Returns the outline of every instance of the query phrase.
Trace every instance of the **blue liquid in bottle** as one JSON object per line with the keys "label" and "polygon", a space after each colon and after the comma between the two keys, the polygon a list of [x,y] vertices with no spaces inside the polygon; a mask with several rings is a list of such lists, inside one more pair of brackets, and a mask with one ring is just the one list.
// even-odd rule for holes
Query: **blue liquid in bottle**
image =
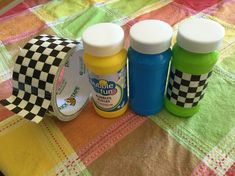
{"label": "blue liquid in bottle", "polygon": [[129,101],[131,109],[136,113],[140,115],[152,115],[158,112],[162,109],[163,105],[164,92],[165,88],[168,70],[169,62],[171,58],[172,54],[170,47],[171,40],[172,36],[172,28],[166,23],[161,21],[155,20],[146,20],[140,22],[136,24],[132,27],[130,32],[131,40],[131,46],[128,50],[129,68],[129,79],[130,97]]}

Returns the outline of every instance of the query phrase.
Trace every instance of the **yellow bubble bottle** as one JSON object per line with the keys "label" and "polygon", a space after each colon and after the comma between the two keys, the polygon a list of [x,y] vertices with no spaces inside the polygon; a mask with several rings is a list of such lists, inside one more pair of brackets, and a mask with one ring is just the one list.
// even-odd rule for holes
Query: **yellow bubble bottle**
{"label": "yellow bubble bottle", "polygon": [[84,31],[82,37],[84,48],[84,62],[88,70],[89,80],[91,86],[92,92],[93,104],[96,111],[100,116],[107,118],[114,118],[119,116],[123,114],[127,109],[128,103],[127,88],[126,71],[127,51],[123,48],[124,42],[124,33],[123,29],[119,26],[115,24],[111,23],[102,23],[91,26]]}

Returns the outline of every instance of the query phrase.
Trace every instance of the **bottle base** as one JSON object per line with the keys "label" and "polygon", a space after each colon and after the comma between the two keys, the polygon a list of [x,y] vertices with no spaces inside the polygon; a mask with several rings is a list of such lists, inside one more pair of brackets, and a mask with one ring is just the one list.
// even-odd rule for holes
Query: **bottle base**
{"label": "bottle base", "polygon": [[165,97],[164,98],[164,103],[165,107],[168,111],[174,115],[181,117],[190,117],[197,113],[199,110],[199,105],[196,106],[191,108],[186,108],[180,107],[172,103]]}
{"label": "bottle base", "polygon": [[141,109],[135,108],[131,106],[132,111],[139,115],[144,116],[148,116],[153,115],[160,112],[163,106],[157,107],[159,108],[149,109],[144,109],[144,111],[142,107]]}
{"label": "bottle base", "polygon": [[115,118],[116,118],[124,114],[126,111],[128,107],[128,103],[126,103],[125,106],[124,106],[120,109],[116,111],[112,112],[106,112],[99,109],[93,104],[94,107],[97,114],[102,117],[105,118],[110,118],[108,119]]}

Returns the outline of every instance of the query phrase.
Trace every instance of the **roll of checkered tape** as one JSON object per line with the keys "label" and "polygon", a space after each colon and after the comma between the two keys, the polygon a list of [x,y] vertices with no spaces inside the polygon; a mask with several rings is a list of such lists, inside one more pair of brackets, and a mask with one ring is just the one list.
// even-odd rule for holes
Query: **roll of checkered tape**
{"label": "roll of checkered tape", "polygon": [[79,42],[74,41],[67,39],[63,39],[58,37],[45,34],[42,34],[32,39],[22,48],[18,57],[17,57],[13,72],[13,91],[11,96],[5,100],[1,100],[1,104],[13,112],[25,118],[38,123],[44,118],[46,113],[49,113],[64,121],[67,121],[77,117],[82,108],[85,106],[89,99],[90,95],[90,89],[88,80],[82,57],[83,55],[83,49]]}

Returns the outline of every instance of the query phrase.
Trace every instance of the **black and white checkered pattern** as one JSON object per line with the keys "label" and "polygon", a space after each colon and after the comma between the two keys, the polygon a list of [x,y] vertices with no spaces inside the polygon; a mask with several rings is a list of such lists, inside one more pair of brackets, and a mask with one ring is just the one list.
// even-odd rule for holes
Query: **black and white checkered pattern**
{"label": "black and white checkered pattern", "polygon": [[194,75],[182,72],[176,69],[172,66],[171,69],[168,85],[166,96],[173,104],[186,108],[191,108],[197,105],[204,95],[204,91],[206,88],[208,84],[208,78],[211,76],[212,72],[211,72],[204,74],[198,75]]}
{"label": "black and white checkered pattern", "polygon": [[54,80],[57,74],[59,67],[62,67],[61,61],[66,58],[67,53],[74,48],[75,48],[78,43],[74,41],[68,39],[64,39],[49,35],[43,34],[32,39],[21,49],[20,53],[16,61],[13,72],[13,91],[12,96],[5,100],[1,100],[0,103],[10,110],[19,115],[33,121],[37,123],[41,121],[48,109],[51,103],[52,92],[54,84],[56,84],[56,80]]}

